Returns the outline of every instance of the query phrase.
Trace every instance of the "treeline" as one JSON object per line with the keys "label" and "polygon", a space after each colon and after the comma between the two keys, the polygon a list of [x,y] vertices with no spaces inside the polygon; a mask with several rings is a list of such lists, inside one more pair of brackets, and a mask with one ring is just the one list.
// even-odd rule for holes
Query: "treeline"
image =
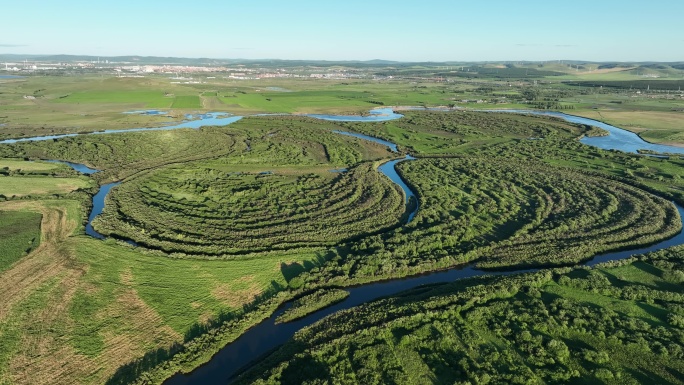
{"label": "treeline", "polygon": [[666,80],[655,79],[651,80],[616,81],[580,81],[564,82],[565,84],[597,88],[603,87],[616,89],[631,90],[671,91],[679,91],[684,85],[684,80]]}

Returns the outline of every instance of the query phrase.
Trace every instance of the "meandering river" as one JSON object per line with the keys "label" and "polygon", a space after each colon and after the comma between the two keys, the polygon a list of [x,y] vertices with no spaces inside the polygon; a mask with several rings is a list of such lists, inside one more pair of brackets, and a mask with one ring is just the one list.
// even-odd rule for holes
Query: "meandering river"
{"label": "meandering river", "polygon": [[[275,320],[285,311],[285,306],[267,319],[249,330],[233,342],[222,349],[207,363],[199,367],[189,374],[178,373],[163,383],[166,385],[205,384],[226,384],[232,382],[233,378],[251,364],[286,342],[299,330],[312,324],[331,314],[426,284],[445,283],[466,278],[489,275],[505,275],[537,271],[541,269],[529,269],[509,271],[484,271],[471,266],[464,266],[407,278],[373,283],[347,289],[350,294],[344,301],[318,311],[304,318],[284,324],[276,324]],[[589,266],[604,262],[628,258],[632,255],[654,251],[684,243],[684,233],[679,233],[677,236],[648,247],[598,255],[582,265]],[[624,142],[621,135],[614,135],[614,130],[624,131],[611,125],[610,135],[601,138],[601,148],[613,148],[632,153],[643,147],[643,140],[636,135],[629,142]],[[379,169],[388,176],[387,169],[391,169],[397,177],[393,178],[404,190],[413,193],[395,171],[393,166],[400,160],[385,163]],[[396,144],[359,134],[344,132],[345,134],[387,145],[396,151]],[[599,122],[577,118],[576,123],[595,125]],[[653,151],[672,152],[670,146],[655,145],[659,149]],[[684,219],[684,208],[677,206],[680,216]],[[620,138],[614,143],[608,143],[611,136]],[[342,116],[324,120],[342,121]],[[562,118],[576,118],[561,113]],[[411,214],[409,221],[415,214],[417,210]],[[626,143],[630,148],[622,147]],[[595,143],[585,142],[591,146]]]}
{"label": "meandering river", "polygon": [[618,150],[631,153],[638,153],[638,149],[663,153],[684,154],[684,148],[680,147],[650,143],[645,141],[636,134],[600,121],[588,118],[552,111],[522,110],[483,110],[489,112],[514,113],[557,117],[572,123],[582,124],[597,127],[608,131],[609,135],[598,137],[583,137],[580,141],[585,144],[607,150]]}
{"label": "meandering river", "polygon": [[[199,367],[189,374],[177,374],[165,381],[164,385],[215,384],[229,384],[232,378],[244,370],[247,366],[289,340],[299,330],[310,325],[335,312],[347,309],[426,284],[445,283],[467,278],[490,275],[506,275],[537,271],[541,269],[525,269],[509,271],[486,271],[477,269],[472,266],[466,266],[421,275],[408,278],[372,283],[346,289],[351,294],[344,301],[314,313],[306,317],[289,323],[275,324],[276,318],[286,310],[282,308],[269,318],[248,331],[233,342],[222,349],[207,363]],[[679,233],[677,236],[649,247],[598,255],[582,265],[589,266],[604,262],[628,258],[632,255],[658,250],[677,245],[684,244],[684,233]],[[677,206],[680,216],[684,219],[684,208]]]}
{"label": "meandering river", "polygon": [[[222,349],[206,364],[187,374],[177,374],[166,381],[165,385],[194,384],[225,384],[248,365],[289,340],[295,332],[320,320],[333,313],[426,284],[452,282],[459,279],[488,275],[505,275],[535,271],[539,269],[507,271],[483,271],[470,266],[466,266],[405,278],[367,284],[346,289],[351,293],[347,299],[296,321],[282,324],[275,324],[276,319],[284,310],[284,306],[269,318],[250,329],[236,340]],[[571,122],[595,126],[608,130],[609,136],[582,139],[583,143],[605,149],[613,149],[629,152],[635,152],[640,149],[669,153],[684,153],[684,148],[647,143],[636,135],[610,125],[590,119],[554,112],[526,111],[509,111],[502,112],[529,113],[556,116]],[[213,113],[173,126],[124,130],[110,130],[91,134],[97,134],[189,128],[196,128],[212,125],[226,125],[243,118],[235,116],[226,117],[221,113]],[[598,255],[583,264],[590,267],[598,263],[627,258],[631,255],[654,251],[684,243],[684,233],[680,233],[675,237],[648,247]],[[389,109],[377,109],[367,116],[307,115],[315,118],[332,121],[381,121],[397,119],[402,116]],[[100,239],[105,238],[91,227],[92,220],[103,210],[105,197],[119,182],[101,186],[100,190],[93,198],[93,206],[86,229],[87,234]],[[377,168],[403,189],[407,200],[415,195],[397,173],[395,169],[396,163],[412,158],[408,157],[387,162]],[[10,143],[53,139],[86,134],[67,134],[61,135],[5,140],[0,143]],[[339,132],[345,135],[350,135],[386,145],[396,152],[396,144],[364,135],[346,132]],[[78,164],[68,163],[73,168],[85,173],[91,173],[97,171]],[[677,206],[680,216],[684,219],[684,208]],[[409,222],[417,212],[417,208],[409,215]]]}

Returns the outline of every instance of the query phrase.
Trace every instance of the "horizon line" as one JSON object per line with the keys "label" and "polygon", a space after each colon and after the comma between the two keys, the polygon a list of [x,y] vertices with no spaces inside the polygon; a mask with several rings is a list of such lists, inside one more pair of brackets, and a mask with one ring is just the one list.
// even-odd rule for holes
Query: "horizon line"
{"label": "horizon line", "polygon": [[382,59],[378,58],[372,59],[297,59],[263,58],[254,59],[244,58],[236,58],[200,56],[195,57],[187,56],[166,56],[133,54],[117,55],[68,54],[28,54],[0,53],[0,56],[50,57],[59,56],[77,56],[106,59],[111,58],[133,57],[146,58],[173,59],[206,60],[245,61],[252,61],[256,62],[267,61],[281,61],[286,62],[291,61],[344,63],[345,62],[357,62],[361,63],[370,62],[378,62],[401,63],[407,64],[416,63],[506,63],[518,62],[529,63],[564,62],[599,63],[684,63],[684,59],[672,61],[648,60],[603,60],[599,61],[595,60],[571,59],[550,59],[542,60],[520,59],[480,60],[458,60],[454,59],[448,60],[414,60],[410,61],[402,60]]}

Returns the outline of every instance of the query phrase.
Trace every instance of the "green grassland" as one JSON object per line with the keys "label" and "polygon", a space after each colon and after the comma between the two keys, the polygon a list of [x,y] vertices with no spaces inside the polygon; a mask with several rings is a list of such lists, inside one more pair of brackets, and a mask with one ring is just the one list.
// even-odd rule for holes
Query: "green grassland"
{"label": "green grassland", "polygon": [[33,177],[0,176],[0,195],[7,197],[19,197],[33,195],[64,194],[79,189],[86,189],[94,186],[91,180],[85,177],[71,178]]}
{"label": "green grassland", "polygon": [[114,104],[118,103],[123,104],[139,104],[146,108],[169,108],[171,104],[175,103],[177,98],[173,97],[165,97],[162,93],[157,91],[115,90],[109,90],[97,91],[93,90],[76,93],[71,94],[63,98],[57,99],[57,102],[74,104],[87,103]]}
{"label": "green grassland", "polygon": [[558,270],[508,277],[475,279],[423,288],[338,313],[298,332],[292,340],[241,377],[239,384],[312,384],[325,382],[377,384],[490,383],[526,384],[558,383],[571,384],[635,384],[656,382],[660,384],[683,384],[682,343],[683,336],[684,250],[680,248],[592,269]]}
{"label": "green grassland", "polygon": [[139,132],[113,135],[81,136],[61,139],[52,143],[34,142],[22,142],[7,146],[0,146],[0,154],[43,159],[58,159],[88,164],[102,171],[92,176],[101,181],[119,180],[166,165],[201,160],[211,167],[224,172],[248,172],[302,170],[310,168],[319,172],[352,165],[363,160],[378,160],[391,156],[386,147],[354,139],[344,138],[329,131],[343,128],[332,123],[322,126],[318,121],[293,117],[251,117],[222,128],[206,128],[199,130],[186,129],[154,132]]}
{"label": "green grassland", "polygon": [[[68,133],[116,128],[152,127],[181,121],[186,111],[225,111],[237,114],[276,113],[362,113],[379,106],[442,106],[455,105],[468,108],[532,108],[571,109],[579,114],[594,117],[596,112],[609,112],[608,121],[636,131],[651,130],[667,130],[666,134],[644,136],[650,140],[681,143],[679,120],[682,98],[671,85],[682,81],[682,71],[674,69],[628,68],[621,67],[600,69],[594,64],[577,71],[564,64],[545,63],[541,69],[535,65],[523,65],[510,69],[483,66],[477,78],[454,76],[427,68],[399,70],[396,74],[408,77],[401,79],[369,80],[280,79],[242,80],[220,78],[204,79],[199,84],[173,84],[168,77],[152,74],[144,78],[60,77],[29,77],[4,83],[0,99],[0,138],[31,136],[43,134]],[[148,108],[168,110],[168,116],[154,116],[127,114],[121,112]],[[636,94],[636,88],[631,90],[628,84],[641,84],[647,82],[653,92]],[[520,96],[530,89],[538,90],[538,95],[530,100]],[[649,112],[653,113],[644,121],[635,120],[635,113]],[[658,92],[668,88],[671,93],[668,98]],[[625,86],[599,88],[602,83]],[[645,80],[644,73],[661,77]],[[538,70],[543,71],[529,76],[524,73]],[[551,71],[555,75],[543,76],[544,71]],[[506,77],[495,72],[508,71]]]}
{"label": "green grassland", "polygon": [[0,244],[0,272],[7,270],[13,263],[36,247],[40,244],[40,225],[42,216],[38,213],[18,211],[0,211],[0,238],[2,241]]}
{"label": "green grassland", "polygon": [[183,108],[198,109],[202,107],[200,102],[200,98],[197,96],[178,96],[174,98],[173,104],[170,106],[175,109],[179,108]]}
{"label": "green grassland", "polygon": [[[487,267],[569,264],[578,262],[600,251],[649,243],[676,233],[680,228],[679,216],[670,203],[647,193],[651,191],[682,203],[679,180],[672,176],[680,174],[679,159],[654,159],[590,148],[572,140],[586,129],[553,119],[528,116],[456,112],[411,112],[401,121],[369,124],[342,124],[346,128],[394,140],[417,156],[424,154],[425,158],[401,164],[400,172],[418,194],[421,208],[413,221],[406,226],[358,240],[331,250],[325,262],[311,270],[303,269],[288,285],[289,295],[300,296],[318,289],[373,281],[384,278],[398,277],[449,267],[473,260]],[[127,379],[143,375],[158,381],[178,370],[186,371],[203,362],[224,343],[236,337],[230,329],[222,328],[219,334],[207,334],[186,345],[184,350],[156,368],[137,366]],[[401,129],[396,126],[402,126],[406,135],[393,136]]]}
{"label": "green grassland", "polygon": [[[143,254],[135,250],[122,247],[113,242],[100,242],[88,238],[80,237],[73,240],[77,262],[88,268],[88,272],[81,278],[81,289],[77,291],[81,304],[73,303],[71,311],[73,321],[82,326],[83,332],[74,334],[74,339],[83,339],[85,345],[100,346],[98,350],[90,354],[96,356],[104,353],[102,341],[107,334],[124,332],[123,326],[119,320],[103,317],[93,325],[92,314],[108,314],[107,308],[116,306],[116,298],[122,286],[135,290],[142,301],[157,314],[162,324],[170,327],[177,336],[191,336],[192,328],[197,325],[241,314],[243,306],[272,295],[286,286],[292,277],[288,266],[294,264],[317,264],[320,256],[317,252],[299,253],[267,253],[255,258],[231,261],[212,261],[172,259]],[[95,333],[87,333],[88,328]],[[88,288],[97,287],[95,291]]]}
{"label": "green grassland", "polygon": [[28,162],[24,160],[14,159],[0,159],[0,169],[6,169],[7,171],[11,171],[36,172],[51,171],[56,169],[65,168],[65,166],[56,163],[40,162]]}
{"label": "green grassland", "polygon": [[[0,332],[4,342],[0,351],[0,378],[11,383],[105,383],[118,367],[152,350],[161,349],[174,351],[174,347],[203,333],[208,327],[243,318],[245,312],[254,309],[284,289],[300,270],[313,268],[324,260],[323,251],[274,252],[234,261],[181,260],[161,257],[153,253],[147,253],[110,241],[103,242],[77,234],[81,231],[82,208],[78,201],[62,200],[18,202],[43,211],[47,216],[48,228],[44,229],[42,252],[34,252],[15,263],[3,257],[1,292],[8,294],[0,310]],[[17,211],[2,211],[3,256],[18,258],[5,252],[21,251],[24,256],[31,239],[42,237],[35,231],[42,215]],[[31,283],[25,291],[13,284],[15,279]],[[30,356],[30,360],[18,368],[17,363]],[[26,243],[21,250],[12,250],[18,243]],[[44,347],[39,351],[34,350],[38,344]]]}
{"label": "green grassland", "polygon": [[[100,241],[80,235],[88,206],[84,191],[48,200],[18,200],[4,203],[32,203],[55,225],[43,230],[45,252],[32,252],[0,274],[0,294],[7,298],[0,306],[0,334],[7,342],[0,350],[0,377],[14,383],[99,383],[158,382],[178,370],[189,371],[289,299],[299,297],[303,314],[318,300],[334,302],[340,297],[313,294],[344,286],[447,268],[473,261],[485,267],[553,266],[577,263],[599,252],[648,244],[679,232],[681,220],[670,200],[684,203],[682,159],[656,159],[590,148],[575,141],[591,129],[544,117],[459,111],[444,112],[408,111],[402,120],[378,123],[333,123],[297,116],[252,116],[225,127],[73,137],[52,141],[0,145],[2,158],[59,159],[82,163],[104,170],[90,177],[0,176],[6,195],[65,193],[116,180],[124,182],[110,193],[104,214],[93,223],[99,232],[141,243],[137,248],[112,239]],[[244,82],[222,79],[197,85],[169,85],[162,76],[139,79],[85,79],[73,85],[62,79],[29,79],[12,85],[33,88],[43,81],[51,84],[38,94],[37,119],[70,111],[76,115],[88,110],[112,124],[144,122],[155,125],[168,117],[120,116],[121,110],[146,108],[156,100],[206,106],[207,97],[234,112],[359,112],[383,104],[437,105],[494,94],[478,80],[464,79],[462,83],[367,81],[275,81],[271,84],[294,92],[269,91],[262,81]],[[379,163],[408,153],[420,159],[401,163],[397,169],[418,196],[420,211],[407,226],[402,192],[375,169]],[[401,154],[393,154],[382,146],[331,132],[340,129],[373,135],[399,143]],[[577,299],[561,278],[544,280],[545,294]],[[511,97],[511,105],[530,105],[515,96],[535,94],[500,81],[496,93]],[[588,375],[569,360],[551,368],[560,376]],[[625,266],[615,275],[664,287],[659,277],[644,278]],[[8,103],[8,111],[3,134],[16,129],[12,120],[24,114]],[[656,357],[651,362],[660,377],[671,379],[664,367],[680,368]],[[511,377],[529,375],[524,359],[511,369]],[[504,347],[509,334],[490,333],[493,346]],[[372,357],[386,357],[360,348],[360,360],[374,366]],[[548,355],[535,356],[526,351],[518,354],[551,366]],[[458,292],[466,302],[476,294],[465,283]],[[605,369],[626,379],[634,374],[618,366]],[[445,341],[460,347],[467,343],[444,331]],[[542,348],[556,351],[561,345],[542,339]],[[554,92],[572,98],[559,84],[535,104]],[[621,305],[629,315],[646,317],[644,312]],[[419,360],[414,360],[416,376],[427,373]],[[14,98],[25,90],[17,88],[0,98]],[[478,359],[459,347],[463,359]],[[67,179],[73,183],[69,189],[57,187]],[[468,314],[443,313],[455,320]],[[591,305],[612,308],[610,300]],[[329,173],[329,169],[348,168],[346,173]],[[518,360],[505,358],[496,367]],[[491,326],[473,323],[480,331]],[[7,162],[8,170],[22,166]],[[307,107],[316,98],[321,104]]]}

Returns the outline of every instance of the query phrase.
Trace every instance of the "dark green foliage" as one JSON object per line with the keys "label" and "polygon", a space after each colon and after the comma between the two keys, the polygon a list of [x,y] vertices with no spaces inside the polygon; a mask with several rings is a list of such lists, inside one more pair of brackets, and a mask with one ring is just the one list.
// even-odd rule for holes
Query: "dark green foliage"
{"label": "dark green foliage", "polygon": [[299,298],[293,302],[291,307],[286,310],[276,319],[276,323],[281,323],[293,321],[304,317],[316,311],[342,301],[349,296],[349,292],[341,289],[321,289]]}
{"label": "dark green foliage", "polygon": [[653,91],[662,90],[677,91],[684,87],[684,80],[631,80],[627,81],[582,81],[564,82],[569,85],[575,85],[585,87],[593,87],[598,88],[603,87],[619,89],[624,89],[645,90],[649,89]]}
{"label": "dark green foliage", "polygon": [[684,317],[684,286],[665,281],[664,276],[684,270],[684,248],[679,248],[592,269],[559,269],[509,277],[481,278],[409,291],[403,295],[375,302],[333,315],[297,333],[293,340],[242,376],[238,383],[273,384],[297,383],[306,384],[330,383],[399,384],[542,384],[636,384],[641,383],[684,384],[684,332],[681,321]]}
{"label": "dark green foliage", "polygon": [[459,153],[475,148],[479,151],[491,145],[518,139],[540,138],[569,140],[586,132],[587,127],[569,123],[557,118],[504,113],[455,111],[451,112],[402,111],[405,117],[395,121],[371,124],[367,123],[341,123],[347,130],[381,138],[395,143],[415,154],[432,156]]}
{"label": "dark green foliage", "polygon": [[0,273],[8,268],[15,262],[39,245],[41,240],[40,230],[42,215],[38,213],[19,211],[0,211]]}

